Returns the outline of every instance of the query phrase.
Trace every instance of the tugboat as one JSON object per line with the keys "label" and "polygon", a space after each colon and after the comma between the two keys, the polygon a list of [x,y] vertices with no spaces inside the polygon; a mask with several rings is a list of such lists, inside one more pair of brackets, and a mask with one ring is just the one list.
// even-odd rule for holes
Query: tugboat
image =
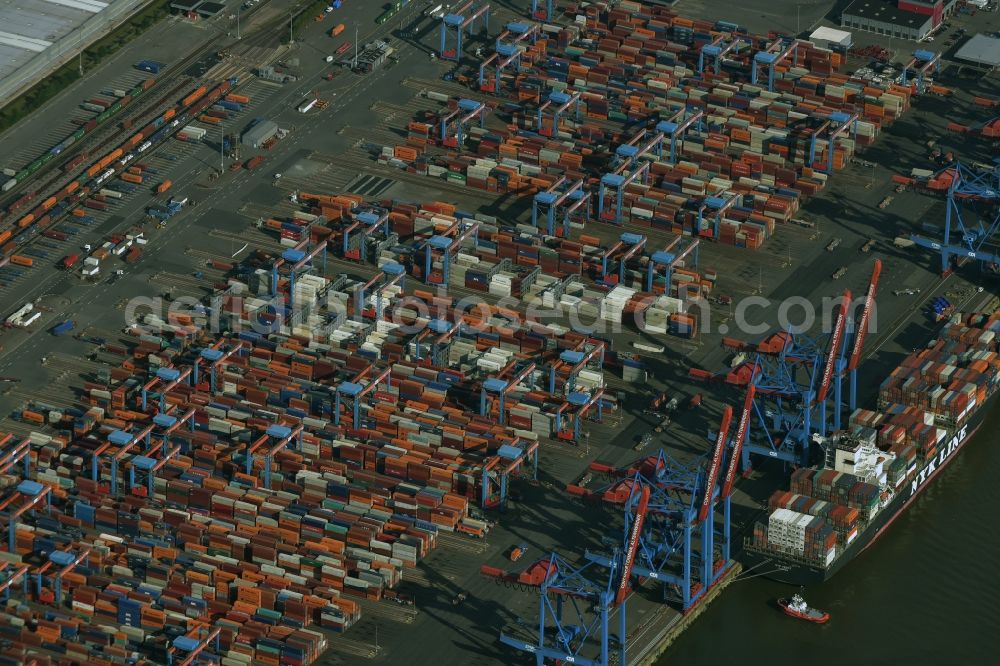
{"label": "tugboat", "polygon": [[784,598],[778,600],[778,604],[786,614],[796,618],[820,624],[825,623],[829,620],[829,614],[809,606],[800,594],[796,594],[790,599]]}

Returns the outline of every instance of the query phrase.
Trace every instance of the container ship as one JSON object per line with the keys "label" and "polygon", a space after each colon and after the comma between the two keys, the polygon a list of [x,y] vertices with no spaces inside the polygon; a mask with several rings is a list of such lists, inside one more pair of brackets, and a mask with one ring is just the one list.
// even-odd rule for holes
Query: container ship
{"label": "container ship", "polygon": [[789,491],[777,491],[769,498],[767,519],[755,523],[752,535],[744,540],[744,564],[769,578],[799,586],[827,580],[873,543],[959,453],[979,428],[996,401],[1000,372],[997,339],[1000,328],[1000,309],[988,314],[955,315],[943,328],[939,337],[910,355],[879,386],[877,411],[858,409],[851,416],[846,429],[818,442],[825,454],[822,465],[793,471]]}

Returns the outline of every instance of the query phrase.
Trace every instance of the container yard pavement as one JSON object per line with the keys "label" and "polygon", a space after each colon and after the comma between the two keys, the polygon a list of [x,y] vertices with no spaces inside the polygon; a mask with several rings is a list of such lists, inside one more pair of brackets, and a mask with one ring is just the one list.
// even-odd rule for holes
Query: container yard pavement
{"label": "container yard pavement", "polygon": [[65,89],[46,104],[0,135],[0,143],[6,147],[1,167],[20,169],[49,149],[77,127],[68,120],[74,117],[83,117],[86,113],[79,108],[80,103],[104,90],[125,86],[122,81],[134,81],[148,78],[148,74],[134,69],[133,64],[141,60],[150,59],[169,65],[180,61],[190,52],[192,44],[198,43],[216,31],[216,27],[202,27],[174,18],[168,18],[153,27]]}
{"label": "container yard pavement", "polygon": [[679,0],[672,8],[681,15],[689,17],[714,21],[723,20],[735,23],[757,34],[766,34],[771,31],[788,34],[810,33],[832,9],[839,4],[846,6],[847,3],[830,0],[798,0],[786,2],[769,0],[744,0],[738,3],[733,3],[722,0]]}
{"label": "container yard pavement", "polygon": [[[124,324],[123,302],[137,295],[154,295],[173,285],[177,294],[201,294],[216,274],[204,268],[207,257],[229,258],[245,242],[274,249],[274,240],[252,228],[256,219],[288,205],[285,195],[297,184],[347,188],[361,175],[321,156],[350,155],[355,165],[361,140],[380,142],[405,129],[409,118],[402,113],[388,121],[373,121],[372,105],[397,105],[407,109],[422,103],[406,79],[438,79],[447,66],[432,64],[416,47],[408,46],[399,64],[361,79],[345,74],[328,83],[320,81],[332,40],[322,33],[334,24],[329,19],[299,36],[300,81],[257,98],[240,122],[256,116],[272,118],[292,133],[271,150],[259,171],[227,173],[216,183],[206,182],[219,157],[212,149],[167,146],[159,152],[187,152],[170,168],[175,190],[199,202],[158,231],[147,228],[151,241],[144,258],[115,284],[82,285],[75,276],[46,270],[22,292],[2,295],[5,311],[37,293],[48,309],[34,336],[15,330],[3,333],[0,373],[24,379],[0,399],[0,409],[7,414],[30,398],[67,405],[82,373],[103,366],[74,360],[92,350],[92,345],[43,333],[45,328],[66,318],[76,319],[78,331],[113,338]],[[494,642],[500,626],[534,622],[537,596],[508,590],[477,576],[480,563],[511,567],[503,557],[515,543],[529,544],[528,562],[554,547],[570,557],[601,546],[602,526],[615,519],[603,508],[580,509],[580,501],[561,493],[562,484],[576,480],[594,456],[618,465],[636,458],[635,440],[650,427],[639,412],[651,392],[662,389],[685,396],[706,390],[706,409],[683,414],[649,449],[663,444],[684,457],[706,452],[705,432],[716,424],[722,399],[735,404],[735,394],[713,393],[684,379],[688,364],[719,370],[726,358],[716,331],[692,343],[669,339],[667,360],[650,359],[655,372],[644,392],[633,391],[628,413],[600,426],[592,425],[586,450],[546,441],[541,453],[542,485],[524,487],[524,500],[515,504],[483,543],[449,535],[401,589],[417,597],[416,613],[382,603],[364,605],[365,618],[346,635],[333,637],[327,663],[357,663],[357,658],[373,655],[379,663],[434,663],[509,664],[517,659]],[[848,287],[862,293],[874,256],[885,261],[877,331],[868,348],[879,352],[876,362],[865,365],[865,374],[876,382],[897,357],[926,338],[928,323],[919,305],[934,295],[947,293],[959,303],[974,298],[974,289],[957,275],[938,286],[935,258],[919,250],[897,251],[890,246],[893,236],[924,221],[938,222],[944,213],[940,203],[917,193],[898,194],[889,209],[879,210],[876,203],[892,190],[888,175],[927,165],[923,140],[932,132],[960,154],[981,155],[974,142],[943,133],[952,109],[968,110],[971,93],[960,92],[957,102],[926,99],[895,124],[863,157],[879,163],[870,189],[871,170],[855,166],[837,174],[822,195],[810,202],[800,216],[816,222],[816,229],[783,226],[761,251],[751,252],[711,244],[703,249],[701,265],[721,269],[717,292],[743,297],[757,292],[777,299],[801,295],[814,302]],[[389,181],[383,196],[406,201],[451,200],[468,209],[480,203],[485,193],[468,190],[460,194],[435,180],[409,177],[371,162],[368,175]],[[100,239],[102,231],[141,220],[145,195],[132,197],[88,235],[88,241]],[[741,487],[737,523],[747,524],[761,498],[753,479]],[[297,114],[295,106],[311,91],[331,104],[317,115]],[[621,230],[592,223],[585,230],[613,240]],[[630,332],[614,339],[615,348],[624,349],[640,335]],[[892,288],[921,287],[920,296],[891,296]],[[631,606],[647,618],[658,605],[647,600]],[[760,320],[777,324],[777,304],[760,312]],[[822,278],[847,265],[848,274],[835,283]],[[870,256],[858,251],[869,237],[879,242]],[[835,253],[823,250],[833,236],[843,239]],[[457,607],[450,602],[459,591],[469,598]],[[333,270],[364,270],[335,262]],[[653,600],[658,592],[648,588],[639,595]],[[271,179],[276,171],[285,174],[276,188]],[[724,323],[727,313],[716,312],[714,324]],[[511,215],[524,207],[499,205]],[[14,432],[24,424],[4,422]],[[204,270],[204,281],[192,276]]]}

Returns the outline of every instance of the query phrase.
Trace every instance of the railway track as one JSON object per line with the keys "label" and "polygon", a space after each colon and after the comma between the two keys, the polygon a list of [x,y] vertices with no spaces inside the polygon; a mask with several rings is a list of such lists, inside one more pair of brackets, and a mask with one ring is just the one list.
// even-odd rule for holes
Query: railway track
{"label": "railway track", "polygon": [[[194,64],[218,48],[217,35],[213,35],[178,63],[167,70],[166,76],[157,78],[157,86],[161,88],[174,82],[174,87],[154,104],[150,103],[144,104],[149,98],[140,98],[138,107],[128,106],[128,114],[111,118],[92,135],[74,143],[47,164],[42,172],[38,172],[0,197],[0,209],[4,210],[27,192],[34,191],[36,200],[49,196],[74,178],[70,173],[62,172],[63,167],[80,154],[98,152],[104,149],[122,132],[121,121],[131,118],[134,122],[144,114],[149,114],[151,110],[164,105],[167,100],[179,97],[184,86],[189,85],[192,80],[185,72]],[[250,19],[265,6],[268,0],[245,13],[245,19]],[[242,41],[248,41],[261,36],[274,37],[263,28]],[[51,175],[48,181],[39,183],[38,176]],[[61,186],[52,185],[64,177],[68,177]]]}
{"label": "railway track", "polygon": [[[156,103],[146,108],[145,113],[162,114],[166,109],[174,106],[181,91],[200,81],[184,74],[187,68],[218,46],[208,42],[186,58],[172,71],[181,78],[170,80],[175,81],[174,86],[169,93],[160,97]],[[278,17],[261,26],[242,40],[241,44],[245,49],[276,42],[277,34],[273,29],[279,22],[283,22],[283,17]],[[115,141],[122,133],[116,122],[113,127],[109,126],[107,139],[96,149],[92,141],[78,142],[73,144],[74,151],[86,149],[100,155],[100,150],[109,148],[112,143],[121,144],[121,140]],[[59,188],[36,193],[33,204],[62,192],[68,183],[80,179],[79,172],[75,177],[69,174],[53,176],[48,183],[56,183]],[[142,155],[147,158],[160,152],[175,133],[182,128],[179,124]],[[56,230],[69,217],[69,210],[75,206],[75,202],[70,199],[70,205],[56,218],[51,220],[46,230]],[[34,234],[15,249],[13,253],[22,253],[41,242],[42,234]],[[15,231],[12,227],[13,220],[20,216],[14,215],[0,231],[6,228]],[[113,229],[106,231],[112,233],[131,225],[124,223]],[[202,78],[201,84],[207,86],[215,84],[211,81]],[[87,159],[81,166],[86,168],[95,163]],[[0,263],[6,263],[5,257],[0,257]],[[113,214],[114,207],[108,210]],[[139,124],[136,131],[143,126]],[[60,164],[66,163],[59,159]],[[116,172],[122,169],[116,168]]]}

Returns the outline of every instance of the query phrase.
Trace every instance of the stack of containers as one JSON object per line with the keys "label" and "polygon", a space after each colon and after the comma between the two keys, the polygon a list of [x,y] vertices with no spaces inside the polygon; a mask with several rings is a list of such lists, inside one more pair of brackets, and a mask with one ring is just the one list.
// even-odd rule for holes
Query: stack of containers
{"label": "stack of containers", "polygon": [[[996,391],[1000,369],[996,335],[1000,328],[1000,311],[955,316],[944,327],[940,337],[907,357],[880,386],[879,411],[858,409],[850,417],[849,428],[877,429],[877,446],[895,455],[884,471],[886,486],[897,491],[915,476],[920,468],[938,455],[941,446],[964,421]],[[776,538],[787,540],[788,524],[786,511],[790,509],[816,514],[818,504],[807,505],[800,496],[808,496],[828,503],[827,522],[836,535],[837,547],[843,548],[851,544],[879,508],[883,493],[878,485],[862,482],[855,475],[828,469],[798,469],[791,475],[791,492],[776,492],[770,501]],[[758,523],[754,531],[754,543],[762,548],[770,544],[770,528]],[[965,387],[966,382],[975,384],[975,390]]]}
{"label": "stack of containers", "polygon": [[[839,73],[843,55],[800,40],[794,59],[777,67],[773,90],[745,82],[755,52],[750,47],[730,52],[720,75],[707,70],[695,77],[702,46],[717,35],[731,40],[733,27],[681,18],[664,9],[644,7],[635,11],[587,9],[584,22],[558,31],[556,39],[536,42],[507,89],[515,101],[532,107],[553,91],[581,93],[581,121],[565,118],[557,136],[547,122],[535,128],[533,108],[515,114],[514,125],[469,129],[472,155],[427,153],[434,127],[421,118],[409,125],[414,172],[455,179],[492,192],[513,192],[529,195],[546,188],[561,176],[573,181],[581,175],[583,160],[597,144],[621,144],[633,138],[623,124],[657,115],[668,118],[684,107],[703,111],[702,122],[677,142],[675,155],[652,157],[652,185],[633,184],[625,191],[625,221],[632,225],[655,226],[712,237],[711,225],[691,212],[703,197],[732,193],[753,199],[725,212],[718,241],[756,249],[774,232],[774,224],[793,218],[802,199],[816,194],[826,183],[828,163],[835,170],[845,167],[857,146],[871,144],[882,128],[908,109],[912,88],[892,84],[881,87]],[[814,137],[812,128],[825,122],[835,127],[857,111],[859,119],[832,146],[825,131]],[[611,168],[590,167],[584,177],[595,180]],[[773,41],[767,37],[739,35],[757,45]],[[456,101],[444,99],[450,109]]]}
{"label": "stack of containers", "polygon": [[[470,377],[491,376],[519,355],[551,363],[562,349],[589,349],[597,342],[571,332],[518,322],[515,313],[496,306],[474,314],[458,311],[453,299],[421,294],[445,318],[477,325],[459,335],[435,367],[427,367],[425,346],[419,361],[406,359],[415,341],[387,320],[327,321],[327,308],[351,303],[350,284],[305,274],[296,281],[295,301],[309,312],[292,330],[281,323],[282,308],[252,292],[271,293],[266,278],[252,287],[233,278],[219,300],[222,326],[241,333],[216,338],[216,348],[234,352],[210,369],[199,352],[208,341],[189,316],[164,322],[150,315],[145,322],[160,325],[160,333],[137,336],[127,348],[109,344],[105,353],[128,357],[103,380],[85,384],[84,409],[22,411],[24,421],[49,422],[72,433],[72,440],[37,436],[39,479],[55,488],[51,528],[68,519],[81,528],[92,551],[87,582],[93,591],[70,585],[65,592],[76,610],[97,620],[153,631],[176,624],[178,610],[225,615],[224,651],[264,662],[268,655],[286,655],[297,663],[311,663],[325,646],[304,628],[313,624],[345,631],[360,617],[359,600],[378,601],[435,545],[437,534],[446,530],[483,537],[488,525],[469,516],[469,502],[481,497],[484,471],[500,449],[548,435],[563,398],[535,391],[535,378],[528,378],[508,399],[508,426],[498,426],[496,416],[469,413],[452,389],[471,390]],[[54,551],[45,517],[17,528],[18,557]],[[123,432],[138,432],[149,425],[149,410],[188,414],[167,437],[160,422],[153,423],[151,439],[128,451],[122,443]],[[364,385],[387,369],[389,373],[358,407],[357,421],[347,403],[336,412],[337,387],[348,381]],[[107,596],[107,571],[131,590],[152,584],[169,592],[156,596]],[[281,451],[249,453],[254,442],[271,445],[281,434],[265,434],[277,424],[296,432]],[[164,371],[188,369],[202,363],[198,381],[165,387]],[[593,391],[605,383],[600,369],[584,368],[575,379],[580,390]],[[389,292],[387,308],[411,324],[414,317]],[[137,650],[145,635],[134,631],[120,645]],[[269,334],[254,332],[255,319],[276,323]],[[145,458],[158,459],[171,451],[157,470],[146,473]],[[109,546],[90,537],[102,534],[122,535]],[[307,237],[326,237],[315,225],[305,224]],[[118,456],[121,465],[114,471],[106,456]],[[565,368],[556,381],[559,392],[565,388]],[[137,552],[151,556],[143,567]]]}
{"label": "stack of containers", "polygon": [[767,541],[768,545],[778,550],[798,555],[803,555],[806,541],[805,536],[806,525],[811,521],[811,517],[784,508],[773,511],[769,516],[767,531]]}

